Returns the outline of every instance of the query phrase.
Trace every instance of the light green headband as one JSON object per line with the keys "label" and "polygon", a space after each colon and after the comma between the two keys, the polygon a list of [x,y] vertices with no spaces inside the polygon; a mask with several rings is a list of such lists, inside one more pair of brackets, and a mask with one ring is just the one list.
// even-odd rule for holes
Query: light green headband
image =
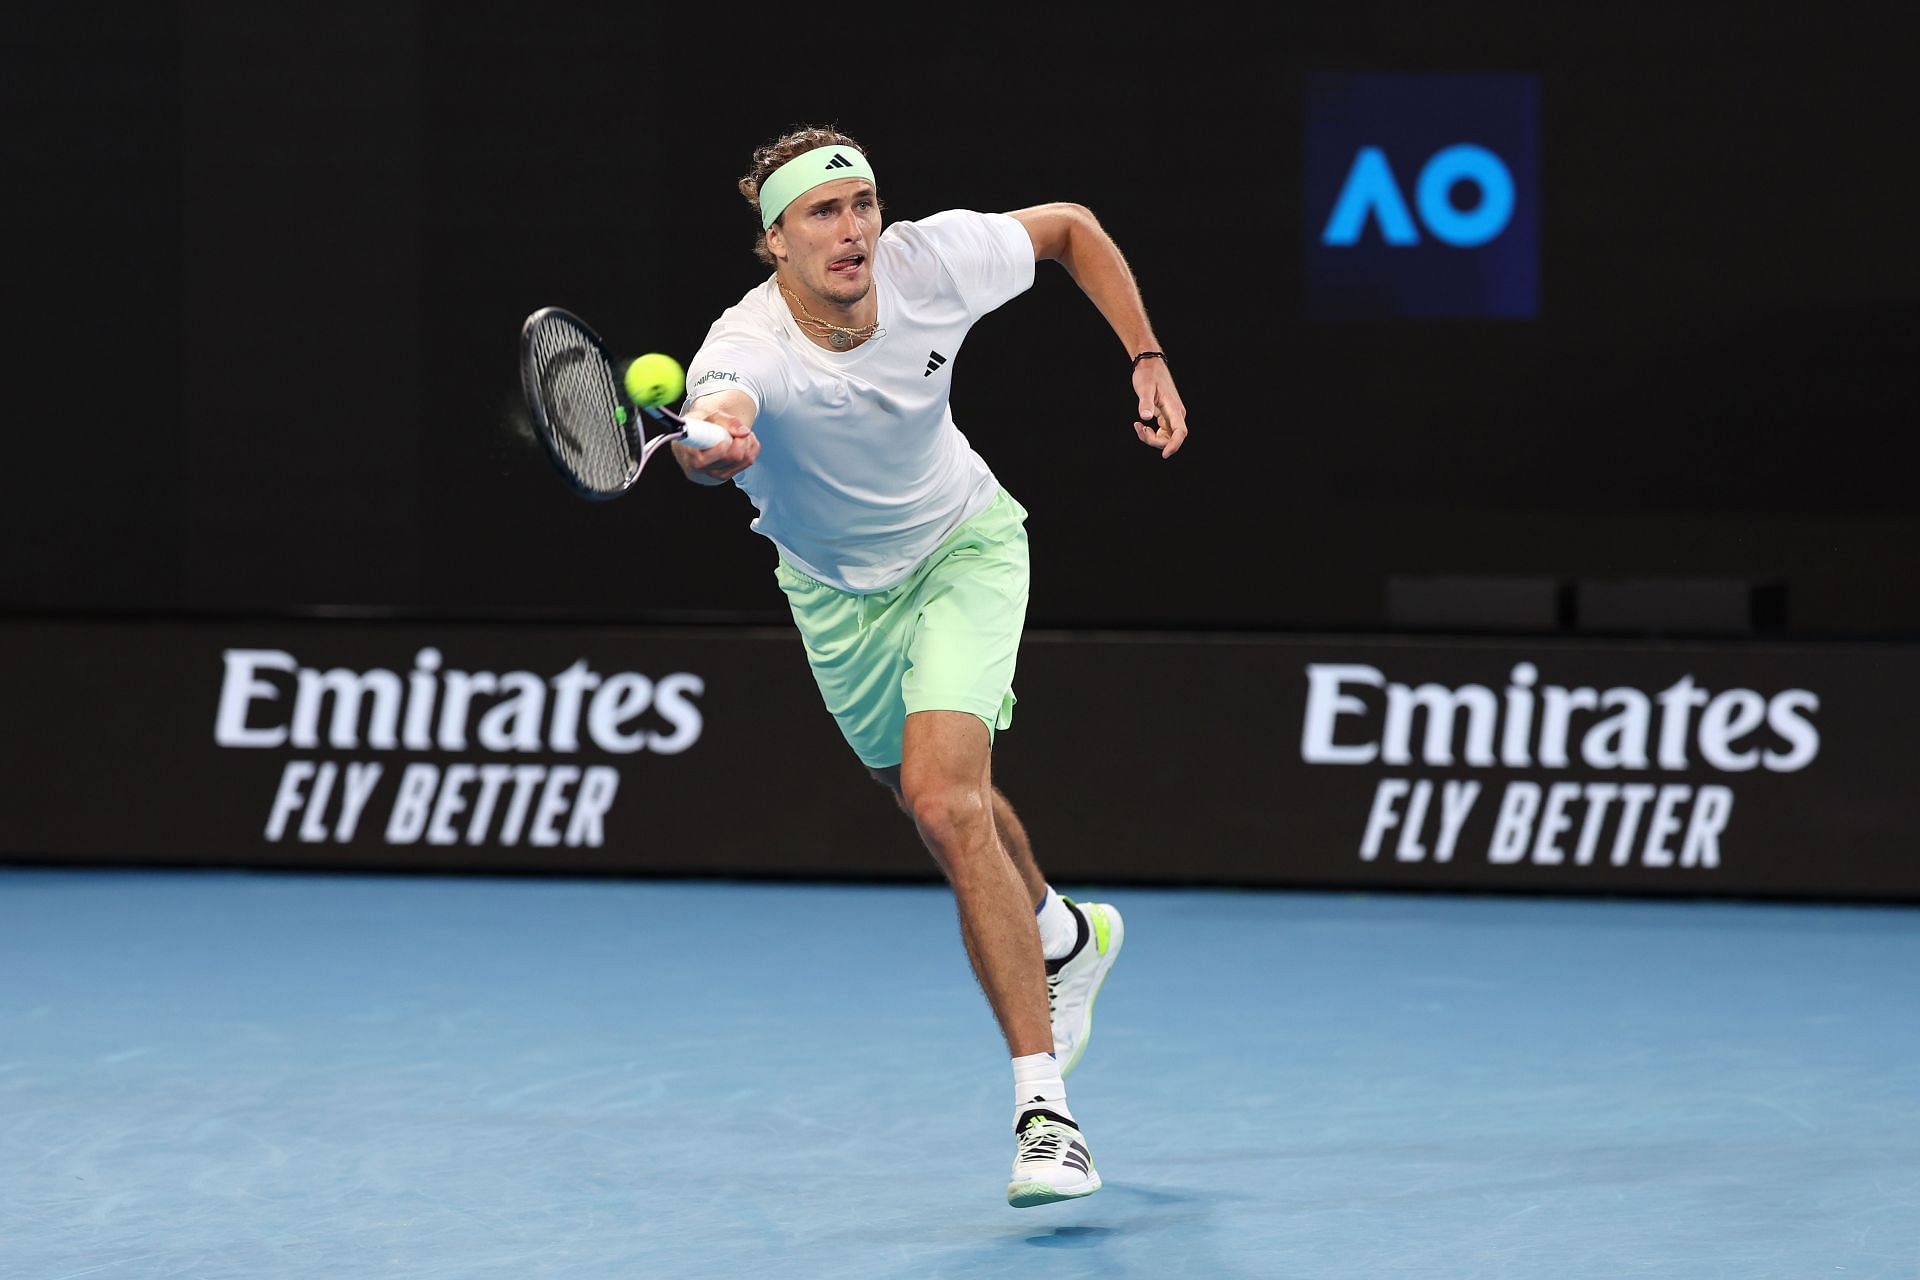
{"label": "light green headband", "polygon": [[791,203],[813,187],[843,178],[863,178],[873,183],[874,175],[866,157],[854,147],[836,144],[817,148],[801,153],[779,167],[759,185],[759,201],[764,230],[770,228]]}

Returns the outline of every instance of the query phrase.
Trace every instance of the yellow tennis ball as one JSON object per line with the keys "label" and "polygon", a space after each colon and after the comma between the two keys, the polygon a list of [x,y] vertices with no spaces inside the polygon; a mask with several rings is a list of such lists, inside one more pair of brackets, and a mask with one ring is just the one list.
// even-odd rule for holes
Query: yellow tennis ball
{"label": "yellow tennis ball", "polygon": [[624,375],[624,384],[627,394],[636,405],[645,408],[660,407],[678,399],[684,392],[685,376],[683,367],[671,356],[658,352],[640,355],[628,365]]}

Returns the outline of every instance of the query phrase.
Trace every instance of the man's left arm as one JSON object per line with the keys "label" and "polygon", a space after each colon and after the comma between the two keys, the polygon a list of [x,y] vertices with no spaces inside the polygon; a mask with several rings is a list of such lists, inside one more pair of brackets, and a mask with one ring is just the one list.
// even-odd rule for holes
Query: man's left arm
{"label": "man's left arm", "polygon": [[1178,451],[1187,436],[1186,412],[1164,357],[1135,358],[1143,351],[1159,351],[1135,278],[1119,248],[1087,207],[1068,202],[1058,202],[1010,212],[1024,227],[1033,243],[1036,260],[1058,260],[1105,318],[1134,360],[1132,378],[1138,401],[1137,437],[1166,457]]}

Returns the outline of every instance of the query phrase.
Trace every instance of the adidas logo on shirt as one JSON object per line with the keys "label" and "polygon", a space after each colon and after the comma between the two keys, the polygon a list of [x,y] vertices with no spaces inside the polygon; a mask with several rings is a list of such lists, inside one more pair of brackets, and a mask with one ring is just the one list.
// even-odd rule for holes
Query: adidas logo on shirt
{"label": "adidas logo on shirt", "polygon": [[923,377],[929,376],[936,371],[947,362],[947,358],[936,351],[930,351],[928,363]]}

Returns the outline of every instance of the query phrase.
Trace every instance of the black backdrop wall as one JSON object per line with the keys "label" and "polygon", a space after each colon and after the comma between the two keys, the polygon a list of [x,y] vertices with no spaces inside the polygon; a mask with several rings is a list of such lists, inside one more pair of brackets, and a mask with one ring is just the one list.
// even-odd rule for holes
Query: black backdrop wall
{"label": "black backdrop wall", "polygon": [[[1568,589],[1621,580],[1710,580],[1774,592],[1764,623],[1796,636],[1920,633],[1920,594],[1906,589],[1920,529],[1910,498],[1920,260],[1910,232],[1915,92],[1903,41],[1876,5],[1800,16],[1759,6],[1308,5],[1238,15],[899,8],[757,12],[643,4],[331,3],[15,4],[3,47],[15,439],[1,519],[0,606],[71,613],[384,613],[411,616],[771,622],[780,608],[744,497],[654,476],[640,499],[593,507],[568,496],[518,429],[513,344],[521,317],[550,302],[589,316],[619,352],[693,352],[712,317],[762,277],[735,181],[752,147],[795,121],[835,121],[870,147],[892,218],[1071,199],[1092,207],[1132,259],[1193,415],[1191,448],[1165,465],[1132,441],[1125,353],[1059,269],[978,327],[956,369],[955,417],[1034,515],[1034,626],[1384,629],[1413,621],[1395,587],[1442,574]],[[1533,317],[1324,320],[1306,311],[1305,263],[1326,209],[1308,209],[1305,133],[1312,76],[1360,72],[1527,75],[1537,85],[1537,312]]]}

